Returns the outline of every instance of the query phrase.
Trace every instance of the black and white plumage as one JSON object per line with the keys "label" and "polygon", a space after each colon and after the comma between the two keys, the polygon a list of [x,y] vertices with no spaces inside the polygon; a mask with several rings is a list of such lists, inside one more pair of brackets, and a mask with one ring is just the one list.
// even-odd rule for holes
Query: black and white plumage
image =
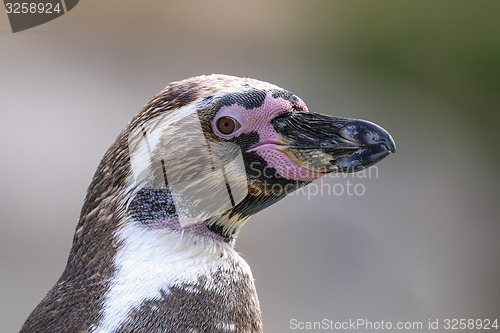
{"label": "black and white plumage", "polygon": [[395,150],[395,143],[386,131],[370,122],[309,113],[303,101],[293,94],[276,86],[257,80],[210,74],[172,83],[151,100],[123,131],[104,156],[89,187],[75,234],[67,265],[60,279],[25,322],[20,332],[262,332],[261,312],[250,268],[232,247],[237,233],[250,216],[281,199],[289,193],[330,172],[353,172],[372,165]]}

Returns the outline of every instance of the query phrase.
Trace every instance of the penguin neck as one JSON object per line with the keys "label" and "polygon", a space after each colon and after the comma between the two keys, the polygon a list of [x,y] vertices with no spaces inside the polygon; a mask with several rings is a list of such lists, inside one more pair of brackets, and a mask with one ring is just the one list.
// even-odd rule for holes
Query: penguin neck
{"label": "penguin neck", "polygon": [[[102,332],[138,330],[154,321],[161,328],[179,327],[179,331],[189,327],[196,331],[208,325],[229,331],[259,331],[260,323],[260,311],[252,275],[249,266],[233,249],[232,244],[209,237],[204,237],[195,233],[175,230],[168,228],[159,229],[146,227],[131,220],[121,224],[114,236],[118,245],[113,261],[114,271],[100,313],[101,320],[93,327],[93,332]],[[199,309],[205,309],[202,314]]]}

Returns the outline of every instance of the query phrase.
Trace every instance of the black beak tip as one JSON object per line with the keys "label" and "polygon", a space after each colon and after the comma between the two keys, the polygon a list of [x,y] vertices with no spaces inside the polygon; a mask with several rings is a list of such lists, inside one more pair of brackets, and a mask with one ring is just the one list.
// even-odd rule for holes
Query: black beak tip
{"label": "black beak tip", "polygon": [[396,145],[395,142],[389,133],[384,129],[378,125],[369,121],[356,119],[357,120],[352,120],[341,130],[343,136],[349,140],[357,143],[363,145],[377,145],[381,144],[385,146],[385,147],[389,153],[395,153],[396,149]]}
{"label": "black beak tip", "polygon": [[385,147],[389,153],[395,153],[396,151],[396,146],[395,142],[392,137],[387,131],[387,137],[382,143]]}
{"label": "black beak tip", "polygon": [[342,170],[358,171],[375,164],[390,154],[396,152],[396,145],[394,140],[390,134],[384,129],[376,124],[368,121],[355,119],[357,120],[351,120],[340,130],[340,134],[355,147],[359,148],[354,154],[344,157],[332,162]]}

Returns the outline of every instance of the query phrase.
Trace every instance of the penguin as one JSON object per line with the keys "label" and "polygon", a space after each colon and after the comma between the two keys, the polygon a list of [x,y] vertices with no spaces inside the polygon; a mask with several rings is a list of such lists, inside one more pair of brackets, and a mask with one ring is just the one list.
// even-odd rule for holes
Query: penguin
{"label": "penguin", "polygon": [[240,230],[252,215],[284,198],[288,194],[330,173],[337,172],[355,172],[371,166],[396,150],[395,142],[386,130],[369,121],[330,116],[308,111],[306,104],[295,94],[272,84],[248,78],[211,74],[171,83],[149,101],[128,124],[104,155],[88,189],[74,236],[67,264],[60,278],[27,319],[21,329],[21,333],[36,332],[262,332],[262,316],[252,273],[248,265],[234,249],[235,241]]}

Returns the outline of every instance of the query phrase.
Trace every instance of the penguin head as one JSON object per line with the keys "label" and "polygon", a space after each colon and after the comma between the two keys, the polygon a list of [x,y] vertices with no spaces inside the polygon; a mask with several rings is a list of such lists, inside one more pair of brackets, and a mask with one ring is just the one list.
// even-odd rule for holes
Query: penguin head
{"label": "penguin head", "polygon": [[190,232],[230,242],[250,216],[278,201],[295,190],[331,172],[355,172],[374,164],[395,150],[395,144],[388,132],[371,122],[330,116],[310,112],[304,102],[293,93],[271,84],[252,79],[210,74],[172,83],[151,100],[131,122],[119,138],[119,147],[128,147],[119,157],[126,159],[120,162],[127,176],[121,178],[121,198],[129,223],[138,223],[147,228],[165,228],[181,232]]}

